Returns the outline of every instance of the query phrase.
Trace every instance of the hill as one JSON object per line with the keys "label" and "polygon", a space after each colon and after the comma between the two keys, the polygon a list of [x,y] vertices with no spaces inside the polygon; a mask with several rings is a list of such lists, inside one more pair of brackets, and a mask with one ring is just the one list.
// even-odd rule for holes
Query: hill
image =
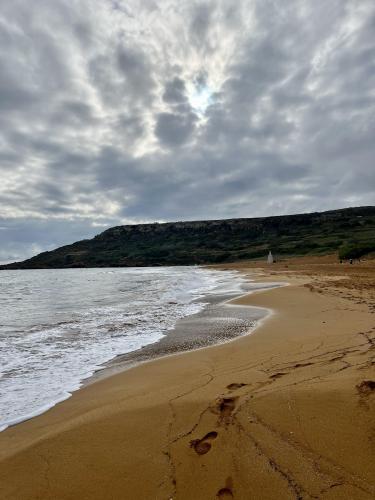
{"label": "hill", "polygon": [[342,257],[358,256],[375,250],[375,206],[369,206],[303,214],[255,218],[159,223],[120,226],[109,229],[89,240],[83,240],[48,252],[44,252],[25,261],[1,266],[1,269],[63,268],[86,267],[150,266],[202,264],[236,261],[243,259],[265,258],[270,249],[277,256],[289,255],[326,254],[340,250]]}

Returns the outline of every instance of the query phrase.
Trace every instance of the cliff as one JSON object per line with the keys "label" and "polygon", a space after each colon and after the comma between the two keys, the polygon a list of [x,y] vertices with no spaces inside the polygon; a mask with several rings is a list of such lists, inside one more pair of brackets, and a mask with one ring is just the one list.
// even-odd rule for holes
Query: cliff
{"label": "cliff", "polygon": [[269,249],[277,256],[290,255],[329,254],[345,247],[365,248],[367,252],[375,249],[375,206],[369,206],[328,211],[326,212],[256,218],[160,223],[118,226],[107,230],[89,240],[84,240],[43,253],[24,261],[1,266],[4,269],[141,266],[182,265],[201,264],[236,261],[243,259],[266,258]]}

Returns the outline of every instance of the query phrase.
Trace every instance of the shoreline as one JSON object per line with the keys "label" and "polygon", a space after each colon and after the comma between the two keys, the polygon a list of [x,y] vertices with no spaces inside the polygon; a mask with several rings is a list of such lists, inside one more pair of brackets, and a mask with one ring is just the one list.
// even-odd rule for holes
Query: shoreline
{"label": "shoreline", "polygon": [[[162,337],[134,350],[118,354],[112,358],[96,364],[92,369],[84,371],[74,384],[66,388],[65,393],[56,398],[44,403],[39,407],[20,416],[16,416],[0,425],[0,432],[45,413],[57,405],[71,397],[73,393],[100,379],[133,367],[140,363],[176,352],[193,350],[201,345],[213,345],[233,336],[242,335],[247,327],[257,319],[257,314],[252,318],[250,312],[243,311],[243,322],[248,321],[249,325],[238,326],[237,331],[230,334],[226,332],[236,318],[230,318],[213,332],[207,332],[206,336],[193,331],[203,327],[208,318],[215,313],[215,308],[219,316],[224,312],[225,304],[233,298],[238,297],[245,293],[244,287],[251,287],[251,283],[243,278],[239,272],[218,270],[223,275],[213,288],[209,287],[198,297],[191,300],[190,306],[197,304],[201,307],[198,312],[191,312],[176,321],[174,327],[165,331]],[[190,327],[190,331],[186,332],[189,328],[190,323],[197,328]]]}
{"label": "shoreline", "polygon": [[[95,499],[116,498],[174,499],[239,498],[285,499],[296,498],[373,498],[375,491],[373,480],[375,469],[372,437],[374,402],[371,385],[365,382],[374,379],[372,355],[374,342],[373,311],[367,297],[373,291],[358,285],[358,300],[348,296],[353,293],[330,277],[331,267],[325,274],[310,265],[310,269],[259,269],[270,281],[287,280],[291,285],[235,298],[235,304],[269,308],[277,312],[259,325],[251,335],[236,337],[236,341],[156,359],[91,384],[74,393],[72,397],[40,416],[0,433],[0,491],[2,498],[91,498]],[[254,272],[255,265],[241,264],[236,267],[244,272]]]}
{"label": "shoreline", "polygon": [[[169,330],[158,340],[132,351],[120,354],[105,362],[94,371],[80,379],[79,384],[62,398],[47,404],[40,408],[24,416],[16,418],[5,426],[0,427],[1,432],[44,414],[65,401],[78,391],[87,386],[144,363],[165,357],[209,347],[232,341],[241,336],[250,334],[268,314],[260,308],[232,304],[233,301],[245,295],[275,287],[282,286],[284,284],[274,282],[266,283],[252,279],[252,275],[244,278],[243,273],[236,273],[241,276],[242,282],[218,292],[224,287],[222,283],[213,290],[208,291],[199,298],[193,300],[192,304],[199,302],[206,303],[201,310],[179,319],[173,328]],[[228,307],[236,308],[232,314],[228,314]],[[215,320],[214,328],[209,325]],[[224,274],[229,272],[220,269]]]}
{"label": "shoreline", "polygon": [[[240,305],[234,302],[244,297],[289,285],[289,283],[279,283],[272,281],[268,283],[256,280],[254,276],[248,275],[244,284],[248,289],[239,290],[238,293],[224,294],[214,296],[210,293],[206,294],[205,299],[209,298],[208,304],[200,311],[178,320],[176,324],[162,339],[131,352],[119,355],[106,363],[89,377],[83,380],[80,389],[104,379],[133,368],[141,364],[167,357],[208,348],[234,341],[240,337],[250,335],[270,316],[274,313],[273,309],[253,306],[248,304]],[[212,320],[213,314],[215,320],[225,318],[221,325],[215,324],[214,331],[206,336],[203,330],[208,330],[208,321]],[[231,320],[243,322],[233,331],[227,332],[231,325]],[[228,315],[224,314],[231,307],[236,308],[238,314]],[[266,285],[259,288],[250,289],[251,285]],[[192,330],[199,331],[199,335],[194,334]]]}

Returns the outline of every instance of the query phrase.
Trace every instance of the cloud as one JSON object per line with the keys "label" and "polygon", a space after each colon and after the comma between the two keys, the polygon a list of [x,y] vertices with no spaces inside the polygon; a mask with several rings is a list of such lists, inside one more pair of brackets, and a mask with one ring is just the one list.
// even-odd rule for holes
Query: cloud
{"label": "cloud", "polygon": [[375,4],[370,0],[354,2],[347,0],[292,0],[282,4],[270,0],[166,1],[115,0],[73,2],[69,0],[40,0],[37,5],[21,0],[2,0],[0,7],[0,227],[0,260],[11,260],[95,234],[103,228],[129,222],[257,216],[374,204],[375,182],[373,171],[375,123],[375,81],[374,50]]}
{"label": "cloud", "polygon": [[161,113],[157,115],[157,121],[155,131],[156,136],[162,144],[173,147],[184,143],[190,138],[194,131],[195,125],[197,121],[197,116],[191,112],[181,113],[177,114],[169,113]]}
{"label": "cloud", "polygon": [[190,32],[191,38],[196,45],[200,48],[206,41],[209,32],[210,26],[211,21],[214,8],[214,4],[207,3],[197,4],[193,10],[190,25]]}
{"label": "cloud", "polygon": [[167,82],[166,84],[164,93],[162,97],[164,101],[170,104],[179,104],[187,102],[186,89],[185,83],[180,77],[176,77],[172,80]]}

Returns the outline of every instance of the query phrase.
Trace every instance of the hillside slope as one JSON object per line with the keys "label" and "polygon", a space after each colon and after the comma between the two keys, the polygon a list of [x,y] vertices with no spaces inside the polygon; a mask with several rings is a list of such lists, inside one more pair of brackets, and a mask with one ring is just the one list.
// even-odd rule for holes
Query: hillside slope
{"label": "hillside slope", "polygon": [[282,216],[203,221],[160,223],[120,226],[109,229],[89,240],[84,240],[43,253],[22,262],[5,265],[1,269],[54,268],[181,265],[225,262],[264,257],[270,249],[275,255],[299,255],[332,253],[344,245],[356,245],[375,250],[375,206],[350,208],[325,212]]}

